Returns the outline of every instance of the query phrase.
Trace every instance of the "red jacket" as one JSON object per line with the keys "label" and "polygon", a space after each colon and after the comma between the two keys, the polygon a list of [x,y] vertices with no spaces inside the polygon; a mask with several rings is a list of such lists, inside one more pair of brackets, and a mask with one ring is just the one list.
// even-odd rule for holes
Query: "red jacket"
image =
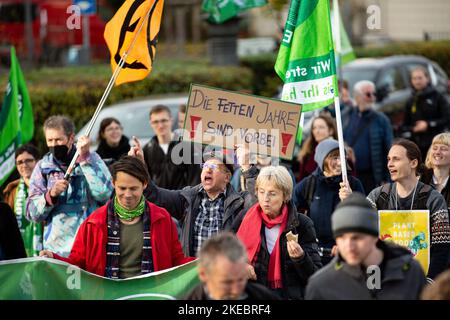
{"label": "red jacket", "polygon": [[[107,203],[92,213],[81,225],[78,231],[69,257],[65,258],[53,253],[55,259],[61,260],[77,266],[87,271],[101,276],[105,276],[106,261],[107,233]],[[151,203],[147,202],[150,208],[151,226],[150,234],[151,238],[154,271],[162,270],[186,263],[196,258],[185,257],[179,241],[176,226],[171,217],[166,210]]]}

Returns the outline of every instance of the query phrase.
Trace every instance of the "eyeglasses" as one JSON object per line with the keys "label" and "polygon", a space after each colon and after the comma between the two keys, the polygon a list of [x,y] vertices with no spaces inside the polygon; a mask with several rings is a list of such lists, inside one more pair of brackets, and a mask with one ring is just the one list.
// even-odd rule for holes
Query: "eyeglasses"
{"label": "eyeglasses", "polygon": [[24,164],[28,165],[35,162],[35,159],[26,159],[22,160],[16,161],[16,165],[19,166]]}
{"label": "eyeglasses", "polygon": [[202,163],[201,166],[202,169],[210,169],[214,171],[218,170],[220,169],[220,165],[219,164],[211,163]]}
{"label": "eyeglasses", "polygon": [[151,124],[154,125],[163,124],[167,124],[169,121],[169,119],[162,119],[160,120],[155,120],[151,121]]}
{"label": "eyeglasses", "polygon": [[365,95],[367,98],[374,97],[376,97],[376,93],[374,92],[366,92]]}
{"label": "eyeglasses", "polygon": [[112,127],[105,129],[105,132],[111,132],[118,131],[122,130],[122,127],[118,126],[116,127]]}

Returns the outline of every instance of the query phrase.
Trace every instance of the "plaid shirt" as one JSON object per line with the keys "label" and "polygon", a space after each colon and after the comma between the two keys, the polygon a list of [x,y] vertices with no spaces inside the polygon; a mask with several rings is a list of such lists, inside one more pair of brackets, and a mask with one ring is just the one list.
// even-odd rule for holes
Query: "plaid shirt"
{"label": "plaid shirt", "polygon": [[213,200],[210,199],[202,187],[199,192],[202,198],[200,203],[199,212],[195,220],[194,231],[194,256],[199,252],[203,242],[219,232],[222,228],[223,219],[224,213],[224,207],[225,191],[221,193]]}

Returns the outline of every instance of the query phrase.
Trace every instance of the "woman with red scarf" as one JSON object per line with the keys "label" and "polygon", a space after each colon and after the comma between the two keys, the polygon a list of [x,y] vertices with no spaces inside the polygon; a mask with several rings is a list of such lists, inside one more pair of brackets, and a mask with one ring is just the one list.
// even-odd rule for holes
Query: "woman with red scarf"
{"label": "woman with red scarf", "polygon": [[[281,166],[270,166],[262,169],[258,176],[255,189],[258,201],[246,214],[238,231],[237,235],[246,247],[250,264],[248,268],[249,278],[268,287],[283,299],[303,299],[308,278],[322,266],[320,257],[317,250],[318,246],[312,220],[306,216],[297,212],[291,200],[293,186],[292,179],[286,169]],[[290,233],[294,234],[293,238]]]}

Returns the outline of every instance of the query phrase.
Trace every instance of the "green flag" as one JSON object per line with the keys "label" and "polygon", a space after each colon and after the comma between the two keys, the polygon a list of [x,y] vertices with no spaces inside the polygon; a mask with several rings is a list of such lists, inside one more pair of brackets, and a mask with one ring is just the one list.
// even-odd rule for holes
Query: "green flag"
{"label": "green flag", "polygon": [[9,79],[0,113],[0,186],[5,182],[15,167],[15,158],[14,153],[17,147],[28,142],[32,139],[34,131],[34,123],[32,109],[30,100],[26,86],[23,74],[21,70],[16,56],[14,46],[11,49],[11,65]]}
{"label": "green flag", "polygon": [[213,23],[220,24],[236,16],[241,12],[250,8],[263,6],[267,4],[267,0],[203,0],[202,7],[202,11],[209,14],[208,20]]}
{"label": "green flag", "polygon": [[[352,47],[348,36],[346,31],[340,14],[339,15],[339,27],[341,46],[341,51],[339,54],[339,56],[341,60],[342,65],[344,65],[349,62],[356,59],[356,56]],[[334,20],[335,14],[334,16],[333,11],[332,9],[331,14],[332,24],[331,24],[333,29],[334,24]],[[335,36],[338,33],[335,33],[334,28],[333,30],[333,37],[334,43],[336,43]],[[337,60],[336,65],[340,64]]]}
{"label": "green flag", "polygon": [[133,278],[120,280],[114,280],[98,276],[83,270],[77,267],[58,260],[39,258],[28,258],[6,261],[0,261],[0,300],[127,300],[171,300],[183,297],[200,282],[197,273],[197,261],[170,269]]}
{"label": "green flag", "polygon": [[303,104],[302,112],[311,111],[334,103],[334,97],[338,96],[335,59],[331,29],[330,19],[329,0],[292,0],[290,6],[282,40],[275,66],[275,70],[284,83],[282,94],[282,100]]}

